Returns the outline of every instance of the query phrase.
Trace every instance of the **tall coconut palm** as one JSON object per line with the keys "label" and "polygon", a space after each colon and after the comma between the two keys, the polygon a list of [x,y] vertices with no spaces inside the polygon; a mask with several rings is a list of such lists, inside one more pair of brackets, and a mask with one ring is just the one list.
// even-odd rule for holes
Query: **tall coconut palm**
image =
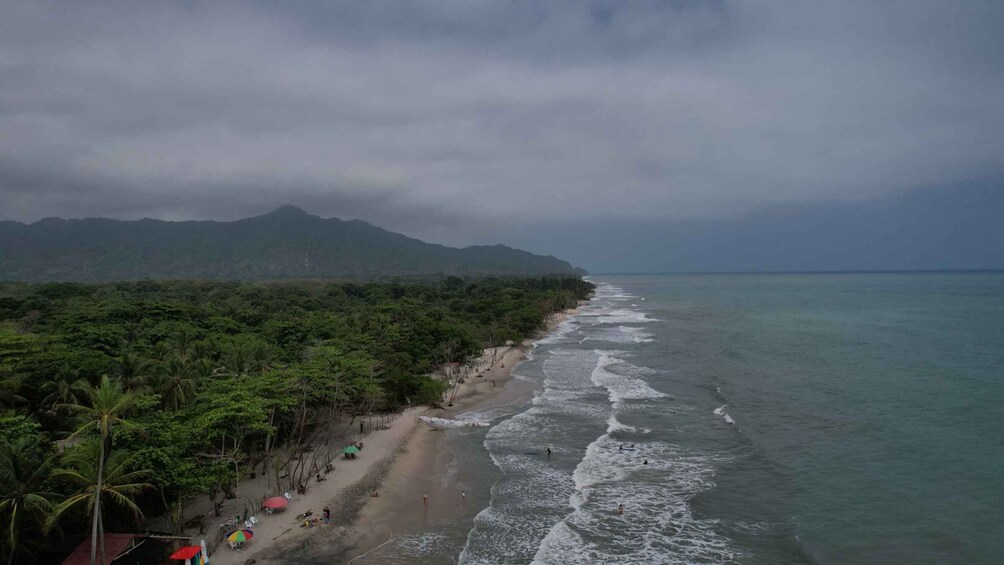
{"label": "tall coconut palm", "polygon": [[0,545],[5,549],[6,563],[14,563],[19,553],[30,551],[24,545],[24,534],[29,531],[41,531],[47,516],[53,509],[52,501],[57,495],[44,490],[43,485],[48,477],[49,459],[43,459],[38,455],[41,450],[38,439],[33,437],[20,437],[13,443],[6,441],[0,442],[0,522],[3,526],[3,541]]}
{"label": "tall coconut palm", "polygon": [[175,353],[182,357],[187,356],[194,337],[190,329],[186,327],[179,327],[172,337],[170,345],[173,349]]}
{"label": "tall coconut palm", "polygon": [[193,341],[188,350],[188,358],[193,361],[196,361],[206,359],[210,356],[210,349],[204,341]]}
{"label": "tall coconut palm", "polygon": [[146,378],[150,368],[150,364],[140,356],[134,353],[129,353],[117,359],[117,366],[118,376],[125,390],[140,390],[144,387]]}
{"label": "tall coconut palm", "polygon": [[[48,527],[55,525],[69,510],[83,506],[93,523],[101,525],[101,563],[107,562],[104,550],[104,522],[102,514],[108,504],[131,511],[137,521],[142,518],[142,512],[132,499],[146,489],[154,487],[142,480],[153,473],[148,469],[136,470],[136,456],[123,451],[113,451],[105,452],[102,439],[95,438],[74,448],[63,461],[63,467],[53,470],[52,479],[68,482],[78,490],[64,501],[55,506],[47,522]],[[95,540],[92,536],[91,563],[95,563]]]}
{"label": "tall coconut palm", "polygon": [[183,358],[175,356],[171,358],[163,367],[157,377],[155,389],[161,396],[161,405],[165,408],[176,409],[188,403],[195,397],[196,381],[191,365]]}
{"label": "tall coconut palm", "polygon": [[172,353],[173,349],[166,341],[159,341],[151,347],[149,353],[151,358],[157,361],[162,362],[166,361]]}
{"label": "tall coconut palm", "polygon": [[[133,426],[124,417],[135,404],[137,397],[135,392],[123,392],[120,382],[103,376],[99,384],[88,391],[88,404],[64,404],[63,407],[80,415],[83,423],[70,437],[78,437],[83,434],[96,432],[100,440],[100,447],[96,454],[98,465],[96,475],[93,506],[91,560],[92,565],[96,562],[96,549],[98,542],[99,519],[101,514],[101,500],[98,495],[103,489],[105,462],[111,450],[113,428]],[[104,547],[104,540],[102,535],[101,542],[102,562],[105,562]]]}
{"label": "tall coconut palm", "polygon": [[258,344],[250,351],[250,362],[249,367],[252,372],[259,373],[263,373],[268,369],[272,360],[272,353],[269,347],[264,344]]}
{"label": "tall coconut palm", "polygon": [[225,353],[223,361],[228,372],[235,377],[239,378],[246,374],[250,368],[252,359],[250,350],[244,346],[235,344]]}
{"label": "tall coconut palm", "polygon": [[212,362],[206,358],[198,358],[191,362],[191,371],[196,380],[204,380],[213,377],[215,368]]}

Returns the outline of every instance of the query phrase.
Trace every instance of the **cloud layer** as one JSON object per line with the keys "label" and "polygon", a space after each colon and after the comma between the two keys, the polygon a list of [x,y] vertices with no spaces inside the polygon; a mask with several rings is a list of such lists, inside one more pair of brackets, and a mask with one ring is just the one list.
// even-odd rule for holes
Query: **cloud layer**
{"label": "cloud layer", "polygon": [[287,201],[319,214],[361,219],[431,240],[462,244],[485,228],[504,235],[506,223],[632,218],[648,221],[689,221],[748,216],[777,206],[867,201],[921,188],[1003,176],[1004,135],[1004,2],[889,1],[885,2],[715,1],[457,2],[179,3],[78,3],[4,2],[0,25],[0,217],[28,221],[50,215],[230,219],[260,213]]}

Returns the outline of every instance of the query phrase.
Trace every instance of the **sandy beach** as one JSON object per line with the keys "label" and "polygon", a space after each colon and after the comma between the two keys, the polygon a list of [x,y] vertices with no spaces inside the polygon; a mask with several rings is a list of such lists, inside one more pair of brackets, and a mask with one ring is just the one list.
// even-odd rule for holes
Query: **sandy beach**
{"label": "sandy beach", "polygon": [[[441,480],[449,455],[439,448],[444,432],[431,429],[420,420],[420,416],[451,418],[468,411],[526,400],[532,396],[533,385],[510,377],[512,370],[526,356],[533,339],[516,346],[504,347],[494,366],[473,372],[457,389],[452,405],[441,409],[426,407],[411,408],[389,424],[388,429],[375,431],[363,439],[365,447],[356,460],[337,460],[335,471],[322,483],[312,482],[306,495],[294,496],[287,509],[272,515],[258,514],[259,523],[253,529],[255,536],[238,552],[223,544],[211,554],[212,563],[222,565],[247,563],[268,564],[291,563],[294,556],[324,557],[324,562],[343,563],[382,544],[396,533],[419,531],[425,522],[435,520],[453,511],[466,502],[459,489]],[[326,504],[331,510],[331,523],[311,528],[301,528],[294,517],[310,509],[317,517]],[[264,484],[256,485],[260,479],[242,482],[237,491],[260,498]],[[546,331],[551,330],[574,311],[553,315]],[[211,518],[206,531],[213,532],[216,524]],[[428,505],[421,500],[424,494],[429,494]],[[210,510],[195,508],[190,513]],[[380,497],[369,496],[376,489]],[[229,514],[225,505],[223,515]]]}

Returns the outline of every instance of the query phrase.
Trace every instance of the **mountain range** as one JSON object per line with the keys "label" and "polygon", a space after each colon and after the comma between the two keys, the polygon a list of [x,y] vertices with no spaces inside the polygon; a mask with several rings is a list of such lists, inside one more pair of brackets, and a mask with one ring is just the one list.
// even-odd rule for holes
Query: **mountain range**
{"label": "mountain range", "polygon": [[475,276],[482,275],[529,275],[586,274],[565,261],[499,245],[456,248],[432,244],[379,228],[363,221],[316,217],[294,206],[285,205],[267,214],[230,222],[141,220],[128,221],[100,218],[74,219],[48,218],[29,224],[11,221],[0,222],[0,280],[36,282],[51,281],[97,282],[151,278],[164,279],[264,280],[316,278],[345,278],[367,280],[404,276],[441,275]]}

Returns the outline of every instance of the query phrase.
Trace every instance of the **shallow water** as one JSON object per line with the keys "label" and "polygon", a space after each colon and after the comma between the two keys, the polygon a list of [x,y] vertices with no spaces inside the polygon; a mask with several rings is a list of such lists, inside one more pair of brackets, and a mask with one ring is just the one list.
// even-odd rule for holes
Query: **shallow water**
{"label": "shallow water", "polygon": [[851,274],[847,275],[689,275],[598,278],[597,298],[535,347],[532,358],[516,368],[521,377],[538,382],[542,391],[531,403],[467,417],[492,422],[491,428],[459,428],[446,431],[458,466],[448,479],[461,483],[481,512],[428,526],[425,532],[403,537],[355,563],[813,563],[999,563],[1004,553],[1004,443],[998,428],[1004,418],[1004,276],[997,274]]}

